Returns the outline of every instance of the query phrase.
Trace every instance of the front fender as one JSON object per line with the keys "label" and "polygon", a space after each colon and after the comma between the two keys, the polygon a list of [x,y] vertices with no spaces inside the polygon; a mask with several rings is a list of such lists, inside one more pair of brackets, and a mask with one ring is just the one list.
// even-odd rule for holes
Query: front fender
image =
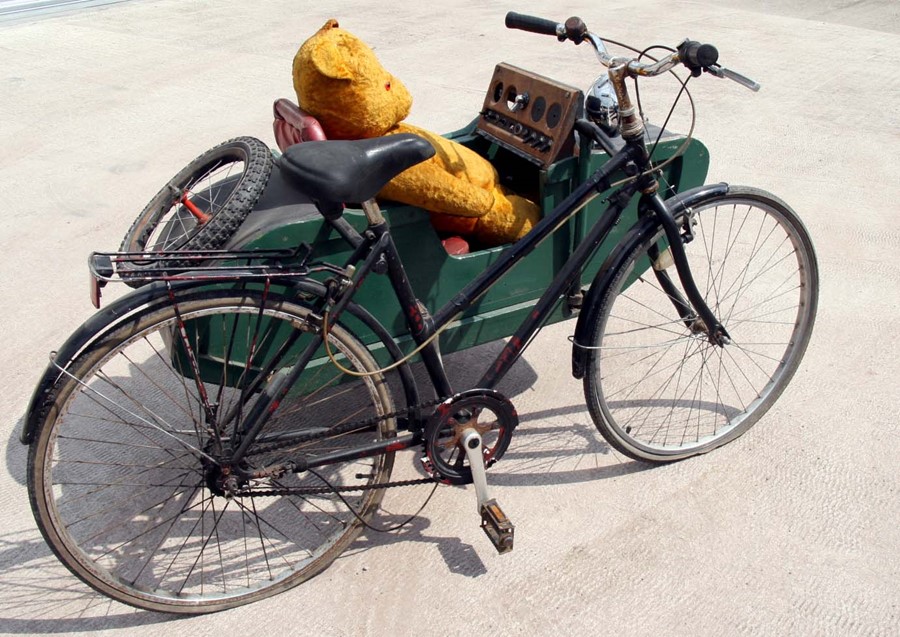
{"label": "front fender", "polygon": [[[590,329],[598,319],[599,312],[613,275],[634,248],[637,243],[643,241],[658,229],[659,223],[654,217],[646,217],[632,227],[606,259],[595,277],[586,295],[577,320],[573,341],[572,360],[572,373],[575,378],[582,379],[587,366],[588,350],[580,346],[586,344]],[[703,185],[677,194],[664,201],[675,216],[689,208],[700,204],[710,198],[722,196],[728,193],[729,187],[727,183]]]}

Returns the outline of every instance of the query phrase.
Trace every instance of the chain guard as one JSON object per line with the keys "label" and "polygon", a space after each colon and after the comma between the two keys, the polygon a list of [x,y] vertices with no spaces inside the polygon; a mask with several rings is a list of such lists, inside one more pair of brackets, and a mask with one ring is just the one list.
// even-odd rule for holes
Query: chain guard
{"label": "chain guard", "polygon": [[485,468],[489,468],[500,459],[509,446],[514,430],[518,423],[518,416],[511,402],[497,391],[488,389],[471,389],[447,399],[440,404],[426,424],[424,436],[424,449],[428,464],[439,479],[450,484],[461,485],[472,483],[472,472],[468,465],[465,451],[461,445],[462,431],[472,427],[481,434]]}

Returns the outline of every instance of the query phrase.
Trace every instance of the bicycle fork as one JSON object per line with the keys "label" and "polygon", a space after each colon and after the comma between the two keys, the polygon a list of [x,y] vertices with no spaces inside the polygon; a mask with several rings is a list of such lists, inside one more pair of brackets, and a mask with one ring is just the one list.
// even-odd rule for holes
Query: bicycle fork
{"label": "bicycle fork", "polygon": [[712,312],[696,285],[686,255],[677,223],[659,195],[655,194],[642,197],[641,206],[645,209],[649,208],[663,226],[678,275],[688,299],[684,299],[665,271],[654,264],[654,273],[660,285],[669,298],[685,325],[694,332],[706,332],[711,343],[720,347],[730,343],[730,336],[721,323]]}

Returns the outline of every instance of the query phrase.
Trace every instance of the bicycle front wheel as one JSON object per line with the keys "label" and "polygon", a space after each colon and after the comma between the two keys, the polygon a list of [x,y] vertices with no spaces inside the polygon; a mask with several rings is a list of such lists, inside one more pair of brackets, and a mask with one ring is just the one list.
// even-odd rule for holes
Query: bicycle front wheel
{"label": "bicycle front wheel", "polygon": [[[242,416],[252,409],[260,388],[289,369],[316,331],[308,308],[267,294],[218,292],[199,293],[129,319],[93,344],[67,367],[48,399],[29,456],[28,475],[31,504],[41,531],[57,556],[76,575],[98,591],[128,604],[160,612],[193,613],[216,611],[261,599],[294,586],[325,569],[355,538],[377,509],[394,461],[391,454],[327,465],[313,472],[293,473],[286,460],[351,449],[396,435],[394,418],[377,419],[395,409],[383,375],[350,380],[327,362],[312,361],[292,391],[285,396],[240,468],[257,474],[229,492],[219,463],[238,442]],[[352,334],[336,324],[328,334],[332,349],[348,368],[370,372],[377,369],[374,359]],[[378,423],[329,436],[330,426],[369,419]],[[298,432],[310,435],[287,446],[286,436]]]}
{"label": "bicycle front wheel", "polygon": [[688,222],[693,239],[685,245],[692,274],[710,309],[729,333],[732,342],[721,348],[710,343],[700,321],[680,315],[664,288],[666,274],[682,299],[686,297],[667,251],[664,232],[659,228],[640,237],[617,261],[589,339],[588,367],[584,379],[586,402],[597,427],[614,448],[635,459],[658,462],[672,461],[707,452],[736,438],[749,429],[774,403],[794,375],[809,341],[816,314],[818,290],[818,270],[812,242],[802,222],[784,202],[760,190],[732,186],[726,195],[713,196],[675,217],[683,229]]}

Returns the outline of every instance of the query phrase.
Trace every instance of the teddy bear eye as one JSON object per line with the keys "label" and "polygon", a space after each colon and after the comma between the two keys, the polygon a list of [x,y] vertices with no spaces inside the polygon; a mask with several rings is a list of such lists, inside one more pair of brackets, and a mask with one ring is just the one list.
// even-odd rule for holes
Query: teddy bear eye
{"label": "teddy bear eye", "polygon": [[391,89],[391,82],[389,81],[385,83],[385,90],[390,91]]}

